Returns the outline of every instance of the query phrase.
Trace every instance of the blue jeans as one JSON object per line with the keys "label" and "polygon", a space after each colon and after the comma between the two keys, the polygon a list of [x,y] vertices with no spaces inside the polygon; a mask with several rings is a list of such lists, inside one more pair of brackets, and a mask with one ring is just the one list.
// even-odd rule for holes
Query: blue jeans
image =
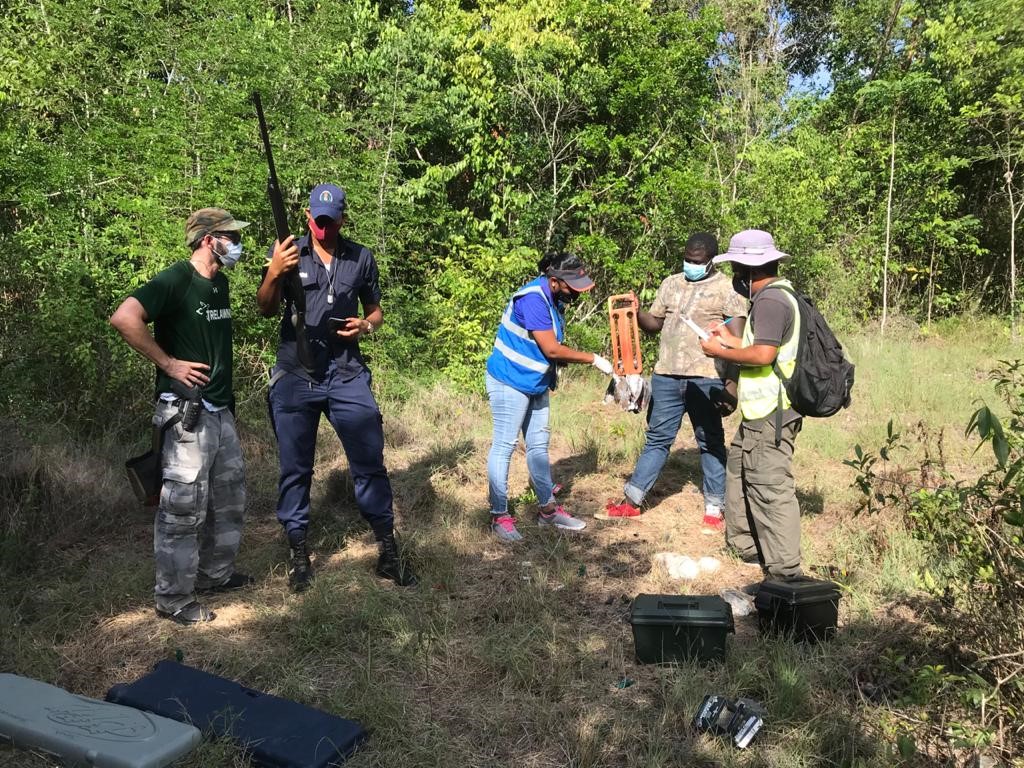
{"label": "blue jeans", "polygon": [[717,378],[672,376],[653,374],[652,379],[652,398],[649,410],[645,446],[638,460],[632,476],[624,488],[625,495],[634,505],[640,505],[660,475],[681,425],[684,412],[689,415],[699,450],[703,478],[702,489],[705,503],[722,507],[725,491],[725,475],[726,451],[722,418],[712,399],[712,393],[719,393],[724,390],[724,382]]}
{"label": "blue jeans", "polygon": [[321,415],[326,415],[339,438],[347,458],[358,508],[379,539],[393,532],[392,490],[383,459],[384,439],[381,414],[370,388],[371,376],[367,370],[347,380],[331,365],[323,381],[311,382],[289,372],[275,383],[269,394],[271,417],[279,448],[280,474],[277,516],[288,534],[305,531],[309,525],[310,496],[316,440]]}
{"label": "blue jeans", "polygon": [[496,515],[506,514],[508,505],[508,476],[511,459],[521,430],[525,440],[527,467],[539,504],[545,505],[554,501],[548,451],[550,437],[549,418],[549,392],[529,396],[487,374],[486,387],[489,398],[493,423],[493,439],[488,461],[489,499],[491,514]]}

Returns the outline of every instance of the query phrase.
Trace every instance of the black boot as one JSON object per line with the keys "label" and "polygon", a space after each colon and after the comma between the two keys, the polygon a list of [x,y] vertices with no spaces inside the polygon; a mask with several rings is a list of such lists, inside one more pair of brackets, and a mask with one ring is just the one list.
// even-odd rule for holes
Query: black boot
{"label": "black boot", "polygon": [[379,577],[392,580],[400,586],[407,587],[417,586],[418,581],[413,573],[409,564],[402,556],[393,533],[385,536],[378,541],[379,555],[376,572]]}
{"label": "black boot", "polygon": [[304,530],[289,534],[290,554],[290,560],[288,573],[289,577],[289,585],[292,591],[298,593],[306,590],[313,578],[313,571],[307,548]]}

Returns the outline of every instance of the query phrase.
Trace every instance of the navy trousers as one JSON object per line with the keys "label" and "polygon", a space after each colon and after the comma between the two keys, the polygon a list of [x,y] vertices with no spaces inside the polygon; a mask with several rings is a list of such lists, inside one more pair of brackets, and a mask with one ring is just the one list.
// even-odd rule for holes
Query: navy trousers
{"label": "navy trousers", "polygon": [[370,388],[371,376],[367,370],[347,381],[332,366],[321,382],[313,382],[287,372],[272,386],[269,396],[271,417],[279,448],[280,476],[277,515],[287,533],[305,531],[309,524],[310,495],[316,439],[321,414],[326,415],[340,439],[348,461],[358,508],[379,539],[393,532],[393,495],[383,458],[384,439],[381,413]]}

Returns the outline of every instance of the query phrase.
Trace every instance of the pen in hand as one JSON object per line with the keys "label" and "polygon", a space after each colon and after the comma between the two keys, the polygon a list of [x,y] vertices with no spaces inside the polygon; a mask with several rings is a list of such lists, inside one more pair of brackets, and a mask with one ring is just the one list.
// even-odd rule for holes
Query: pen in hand
{"label": "pen in hand", "polygon": [[726,325],[732,321],[736,317],[730,317],[712,326],[708,330],[709,333],[721,327]]}

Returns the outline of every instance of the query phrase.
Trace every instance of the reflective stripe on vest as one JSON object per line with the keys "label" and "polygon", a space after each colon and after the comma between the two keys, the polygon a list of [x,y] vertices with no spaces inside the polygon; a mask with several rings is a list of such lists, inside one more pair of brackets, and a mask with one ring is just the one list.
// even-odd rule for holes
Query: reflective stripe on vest
{"label": "reflective stripe on vest", "polygon": [[[769,416],[779,408],[781,394],[782,409],[790,407],[790,401],[780,379],[773,370],[773,366],[769,364],[764,366],[741,366],[737,394],[741,413],[744,420],[760,419]],[[786,291],[778,291],[789,301],[794,313],[793,328],[789,339],[779,347],[776,360],[782,372],[787,378],[792,377],[795,367],[800,335],[800,319],[799,308],[794,297]],[[743,334],[743,347],[752,346],[755,336],[752,322],[747,322]],[[784,280],[776,280],[761,290],[766,290],[775,285],[782,285],[792,288],[791,284]]]}
{"label": "reflective stripe on vest", "polygon": [[512,296],[501,318],[487,367],[488,372],[497,379],[522,392],[530,394],[538,394],[547,390],[549,386],[549,375],[552,366],[528,331],[516,321],[513,311],[515,299],[530,294],[539,294],[547,306],[551,317],[556,340],[560,343],[565,338],[562,323],[557,311],[542,289],[542,282],[548,278],[542,276],[527,284]]}

